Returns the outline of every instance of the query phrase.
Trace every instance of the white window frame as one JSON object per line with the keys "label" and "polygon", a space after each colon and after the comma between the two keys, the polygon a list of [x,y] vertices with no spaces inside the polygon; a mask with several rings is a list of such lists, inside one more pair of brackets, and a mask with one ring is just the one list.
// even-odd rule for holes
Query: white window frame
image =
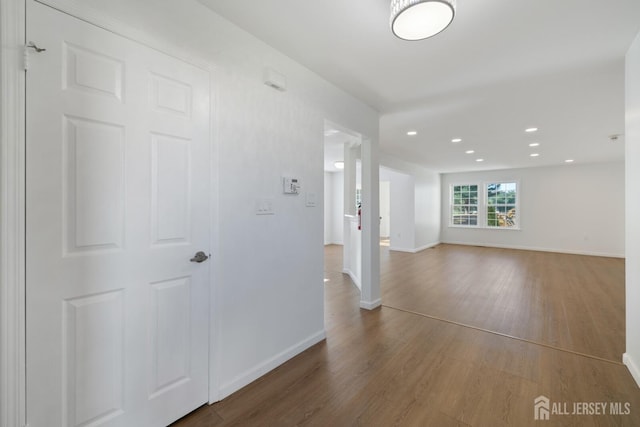
{"label": "white window frame", "polygon": [[[496,180],[483,182],[483,193],[482,197],[483,201],[483,228],[494,230],[520,230],[521,216],[520,206],[521,190],[520,182],[517,180],[510,179],[512,180]],[[487,197],[488,187],[491,184],[515,184],[516,188],[516,192],[515,203],[511,205],[515,206],[516,218],[514,226],[507,227],[505,226],[490,226],[488,223],[488,214],[489,202]]]}
{"label": "white window frame", "polygon": [[[521,212],[520,208],[521,190],[521,184],[519,180],[513,179],[504,179],[500,180],[481,181],[471,182],[454,182],[449,185],[448,225],[451,228],[477,229],[494,230],[521,230]],[[492,226],[488,225],[488,210],[489,206],[487,194],[489,184],[508,184],[512,183],[516,185],[516,198],[515,202],[516,220],[514,226],[508,227]],[[471,186],[471,184],[478,187],[478,205],[477,225],[458,224],[454,224],[453,220],[454,194],[454,187],[459,186]]]}
{"label": "white window frame", "polygon": [[[449,202],[449,226],[457,228],[481,228],[482,221],[481,217],[482,213],[482,204],[481,193],[483,188],[481,183],[476,182],[472,183],[455,183],[450,185]],[[477,213],[476,215],[477,219],[477,225],[465,224],[455,224],[453,220],[454,194],[454,187],[458,186],[477,186],[478,190],[477,189],[478,194]]]}

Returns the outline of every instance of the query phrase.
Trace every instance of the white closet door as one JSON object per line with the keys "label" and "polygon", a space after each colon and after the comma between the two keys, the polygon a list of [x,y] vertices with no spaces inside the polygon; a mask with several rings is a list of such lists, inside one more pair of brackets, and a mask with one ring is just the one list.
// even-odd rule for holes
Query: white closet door
{"label": "white closet door", "polygon": [[209,255],[210,223],[209,78],[205,71],[33,1],[27,3],[28,39],[47,51],[31,54],[27,79],[27,408],[30,427],[75,426],[164,426],[205,403],[208,398],[208,326],[210,262],[190,262],[198,250]]}

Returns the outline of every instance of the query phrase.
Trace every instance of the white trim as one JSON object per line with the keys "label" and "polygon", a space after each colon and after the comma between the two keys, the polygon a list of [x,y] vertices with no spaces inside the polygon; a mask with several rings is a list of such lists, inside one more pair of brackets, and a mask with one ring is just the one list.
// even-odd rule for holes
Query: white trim
{"label": "white trim", "polygon": [[150,34],[139,30],[114,18],[106,16],[101,12],[90,6],[76,0],[33,0],[37,2],[53,8],[76,18],[113,33],[137,43],[155,50],[207,71],[211,71],[218,68],[216,64],[201,57],[191,55],[178,46],[173,44],[165,39],[161,39]]}
{"label": "white trim", "polygon": [[220,386],[219,399],[223,399],[231,394],[261,377],[312,346],[326,339],[325,331],[322,330],[301,341],[286,349],[282,352],[246,371],[227,383]]}
{"label": "white trim", "polygon": [[209,320],[209,393],[208,400],[210,404],[221,400],[219,392],[220,388],[221,356],[221,346],[219,341],[222,329],[220,316],[221,312],[218,283],[222,283],[220,276],[221,269],[220,260],[221,250],[220,246],[219,201],[219,148],[218,144],[219,138],[219,127],[215,125],[219,120],[218,96],[219,90],[215,71],[209,72],[210,106],[211,176],[211,235],[210,250],[211,254]]}
{"label": "white trim", "polygon": [[396,247],[390,247],[389,249],[390,251],[394,251],[410,253],[414,253],[414,254],[441,244],[440,240],[439,242],[435,242],[415,248],[412,249]]}
{"label": "white trim", "polygon": [[634,379],[637,385],[640,387],[640,370],[638,366],[633,359],[629,353],[624,353],[623,356],[623,362],[627,367],[629,371]]}
{"label": "white trim", "polygon": [[343,271],[341,271],[345,274],[348,274],[355,285],[360,289],[361,289],[361,284],[360,280],[355,273],[354,273],[349,269],[343,269]]}
{"label": "white trim", "polygon": [[400,247],[390,246],[389,249],[390,251],[394,251],[408,253],[416,253],[417,251],[416,249],[408,248],[404,248]]}
{"label": "white trim", "polygon": [[[0,5],[0,37],[2,41],[1,73],[2,79],[1,134],[0,184],[1,210],[0,297],[0,427],[12,427],[26,424],[26,386],[25,347],[26,331],[24,322],[25,292],[24,228],[25,190],[24,130],[25,126],[24,108],[25,78],[23,68],[23,51],[26,19],[25,12],[26,0],[1,0]],[[78,2],[63,0],[35,0],[60,11],[202,69],[214,75],[217,67],[214,63],[188,55],[180,48],[101,14],[94,9]],[[214,401],[218,395],[218,342],[210,342],[209,400]],[[215,141],[216,99],[211,85],[212,104],[213,158],[217,156]],[[218,333],[219,321],[216,306],[211,305],[211,335]],[[218,271],[214,264],[212,276],[212,301],[219,301],[215,296],[215,278]],[[216,240],[217,210],[216,204],[213,211],[214,231],[212,241]],[[218,179],[213,179],[213,190],[216,195]],[[217,163],[213,162],[212,167],[217,174]],[[213,241],[212,252],[217,252]]]}
{"label": "white trim", "polygon": [[424,250],[432,248],[442,243],[439,241],[436,242],[430,243],[426,245],[424,245],[415,249],[415,253],[420,252]]}
{"label": "white trim", "polygon": [[500,244],[469,242],[445,241],[441,243],[454,245],[473,246],[506,249],[522,250],[557,253],[576,255],[580,255],[615,258],[625,258],[625,254],[590,251],[573,250],[553,248],[544,248],[532,246],[504,245]]}
{"label": "white trim", "polygon": [[381,306],[381,299],[379,298],[373,301],[360,301],[360,308],[368,310],[373,310]]}
{"label": "white trim", "polygon": [[1,0],[0,5],[0,152],[0,334],[0,427],[22,426],[26,424],[25,383],[26,376],[25,361],[25,275],[25,245],[25,150],[25,96],[24,50],[25,42],[25,0]]}
{"label": "white trim", "polygon": [[[505,230],[520,231],[521,217],[520,207],[521,191],[521,184],[519,179],[506,179],[508,180],[478,181],[470,183],[458,183],[456,182],[449,184],[449,198],[447,227],[452,228],[474,229],[493,230]],[[491,226],[487,225],[487,211],[488,207],[487,188],[488,184],[505,184],[508,183],[516,183],[516,201],[515,206],[517,223],[512,227],[507,227]],[[477,225],[472,225],[454,224],[452,221],[453,214],[452,210],[453,204],[453,188],[456,186],[473,186],[478,186],[478,202]]]}

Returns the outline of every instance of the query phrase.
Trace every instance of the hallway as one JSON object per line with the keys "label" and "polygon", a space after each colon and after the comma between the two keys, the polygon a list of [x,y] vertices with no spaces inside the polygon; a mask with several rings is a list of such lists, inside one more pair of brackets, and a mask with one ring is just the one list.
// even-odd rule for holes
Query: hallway
{"label": "hallway", "polygon": [[[564,403],[570,412],[575,402],[605,402],[608,407],[605,415],[570,415],[552,414],[546,425],[640,425],[640,393],[626,367],[618,361],[607,361],[549,347],[384,306],[371,312],[358,309],[358,291],[340,271],[342,247],[326,246],[325,251],[325,320],[327,340],[311,348],[223,401],[202,408],[176,423],[175,426],[266,426],[312,425],[317,426],[523,426],[534,425],[534,399],[542,395],[557,403]],[[401,277],[396,259],[382,248],[383,280],[383,305],[394,298],[389,276]],[[403,271],[422,268],[425,261],[420,254],[403,256]],[[629,415],[610,415],[611,407],[629,402]],[[446,249],[455,260],[455,252],[482,251],[478,248],[452,247]],[[590,257],[581,257],[590,265],[595,265]],[[500,271],[487,265],[487,271]]]}

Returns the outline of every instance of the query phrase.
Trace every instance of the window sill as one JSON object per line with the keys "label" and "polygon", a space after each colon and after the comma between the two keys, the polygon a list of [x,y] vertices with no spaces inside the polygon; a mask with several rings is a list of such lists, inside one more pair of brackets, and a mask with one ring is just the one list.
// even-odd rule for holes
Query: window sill
{"label": "window sill", "polygon": [[512,231],[519,231],[523,230],[519,227],[494,227],[484,226],[462,225],[456,225],[450,224],[449,223],[448,228],[473,229],[484,230],[496,230],[507,231],[505,230]]}

